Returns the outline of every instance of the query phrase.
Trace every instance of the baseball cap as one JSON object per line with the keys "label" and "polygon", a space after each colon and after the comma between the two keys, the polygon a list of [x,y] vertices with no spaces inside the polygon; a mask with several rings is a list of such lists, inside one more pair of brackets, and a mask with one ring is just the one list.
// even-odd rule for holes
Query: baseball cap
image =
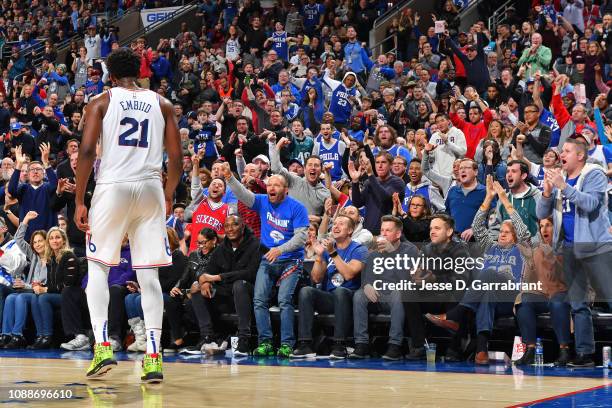
{"label": "baseball cap", "polygon": [[20,122],[15,122],[11,124],[11,130],[14,131],[19,130],[23,127],[22,126]]}
{"label": "baseball cap", "polygon": [[577,133],[570,136],[570,139],[574,139],[576,140],[580,139],[584,139],[588,147],[591,143],[591,137],[580,133]]}
{"label": "baseball cap", "polygon": [[467,36],[468,36],[467,32],[461,32],[457,35],[462,36],[460,35]]}
{"label": "baseball cap", "polygon": [[580,55],[576,55],[578,56],[574,57],[573,62],[576,64],[583,64],[585,63],[585,59],[584,56]]}
{"label": "baseball cap", "polygon": [[95,30],[96,26],[94,24],[90,24],[87,28],[89,29],[94,28]]}
{"label": "baseball cap", "polygon": [[261,154],[257,156],[251,161],[254,163],[258,160],[261,160],[269,165],[270,161],[268,157],[262,154]]}
{"label": "baseball cap", "polygon": [[190,111],[189,113],[188,111],[187,118],[190,118],[196,120],[197,118],[197,112],[193,111]]}
{"label": "baseball cap", "polygon": [[299,164],[301,167],[305,167],[304,166],[300,160],[295,158],[290,160],[287,167],[288,167],[295,163]]}

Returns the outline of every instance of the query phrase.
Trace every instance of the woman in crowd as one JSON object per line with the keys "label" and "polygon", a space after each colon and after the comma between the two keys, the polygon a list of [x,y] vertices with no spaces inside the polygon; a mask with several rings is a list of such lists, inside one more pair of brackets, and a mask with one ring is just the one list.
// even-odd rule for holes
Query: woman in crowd
{"label": "woman in crowd", "polygon": [[[47,275],[47,235],[44,230],[35,231],[31,236],[29,244],[24,239],[30,221],[38,216],[37,212],[31,211],[26,214],[17,231],[15,237],[16,243],[26,256],[27,261],[31,264],[25,281],[21,278],[15,280],[10,294],[6,297],[3,312],[2,333],[0,344],[3,348],[12,349],[25,347],[26,342],[22,332],[25,325],[31,300],[35,295],[33,291],[34,286],[46,285]],[[40,343],[39,338],[36,343]]]}
{"label": "woman in crowd", "polygon": [[495,139],[484,140],[483,147],[484,155],[478,165],[478,182],[484,185],[487,176],[492,175],[494,179],[500,183],[505,190],[507,188],[506,173],[507,168],[506,163],[502,158],[500,154],[500,148],[498,143]]}
{"label": "woman in crowd", "polygon": [[45,284],[32,285],[36,296],[31,297],[32,312],[38,337],[35,343],[29,347],[35,349],[51,348],[54,323],[54,309],[59,309],[61,305],[61,293],[64,287],[78,285],[81,279],[77,258],[70,249],[66,233],[57,227],[52,227],[47,234],[47,243],[45,257],[47,264],[47,278]]}
{"label": "woman in crowd", "polygon": [[511,153],[511,134],[501,121],[497,119],[495,119],[490,122],[486,138],[481,141],[477,147],[474,159],[478,162],[482,161],[483,157],[483,153],[484,143],[492,139],[498,142],[501,158],[504,162],[507,161]]}
{"label": "woman in crowd", "polygon": [[[532,259],[529,231],[518,213],[514,209],[502,186],[489,175],[487,179],[485,200],[476,214],[472,226],[476,240],[484,252],[484,265],[476,278],[482,282],[488,283],[499,282],[511,282],[518,283],[523,282],[526,272],[532,267],[530,263]],[[444,314],[438,315],[426,314],[426,318],[435,325],[455,331],[466,324],[469,314],[475,314],[477,338],[475,362],[479,364],[489,364],[488,342],[496,317],[512,315],[517,291],[474,290],[468,289],[464,294],[462,302],[456,307]],[[490,207],[496,194],[510,216],[510,220],[506,220],[502,224],[497,242],[491,236],[486,225]]]}
{"label": "woman in crowd", "polygon": [[526,282],[540,282],[543,291],[523,291],[517,300],[515,311],[523,342],[527,345],[526,353],[519,360],[515,361],[515,365],[527,365],[535,363],[536,329],[537,315],[550,312],[552,322],[552,326],[559,344],[559,356],[555,362],[555,366],[564,366],[569,362],[570,324],[570,304],[566,302],[567,289],[562,276],[562,267],[563,263],[561,257],[553,252],[552,244],[553,236],[553,219],[549,217],[539,221],[539,244],[534,250],[533,258],[534,266],[525,277]]}
{"label": "woman in crowd", "polygon": [[399,216],[402,220],[404,237],[410,242],[417,244],[429,241],[429,234],[431,218],[431,210],[428,205],[425,197],[419,194],[412,195],[408,203],[408,213],[403,210],[398,193],[393,193],[393,208],[392,215]]}

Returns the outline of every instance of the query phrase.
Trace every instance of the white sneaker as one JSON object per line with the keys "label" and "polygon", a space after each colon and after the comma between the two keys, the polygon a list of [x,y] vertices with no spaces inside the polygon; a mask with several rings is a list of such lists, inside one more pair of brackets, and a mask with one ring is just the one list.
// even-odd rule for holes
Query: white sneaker
{"label": "white sneaker", "polygon": [[146,351],[146,339],[142,339],[137,337],[135,341],[131,344],[128,346],[127,351],[132,352],[139,352]]}
{"label": "white sneaker", "polygon": [[216,342],[206,343],[203,345],[201,350],[203,354],[215,355],[218,354],[224,354],[228,347],[228,342],[229,341],[225,340],[219,343]]}
{"label": "white sneaker", "polygon": [[61,349],[72,351],[78,351],[87,350],[91,349],[91,344],[88,337],[83,334],[78,334],[74,339],[66,343],[62,343],[60,346]]}

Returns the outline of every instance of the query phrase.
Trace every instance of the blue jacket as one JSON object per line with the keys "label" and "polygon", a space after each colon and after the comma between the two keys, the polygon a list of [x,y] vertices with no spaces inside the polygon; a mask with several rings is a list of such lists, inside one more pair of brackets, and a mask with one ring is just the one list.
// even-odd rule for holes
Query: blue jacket
{"label": "blue jacket", "polygon": [[169,81],[172,77],[172,70],[170,64],[166,58],[160,55],[159,58],[151,63],[151,69],[153,73],[154,78],[158,81],[166,77]]}
{"label": "blue jacket", "polygon": [[370,59],[367,50],[362,47],[360,41],[350,42],[350,41],[345,44],[344,49],[344,59],[345,59],[350,71],[358,74],[364,71],[369,71],[374,64]]}
{"label": "blue jacket", "polygon": [[486,189],[484,185],[478,183],[475,189],[471,191],[466,195],[463,192],[461,185],[454,186],[450,189],[446,198],[445,204],[446,212],[455,219],[455,231],[461,233],[471,227],[476,213],[483,202],[486,194]]}
{"label": "blue jacket", "polygon": [[562,211],[563,195],[575,205],[574,234],[574,244],[573,248],[575,256],[579,259],[608,252],[612,243],[612,236],[609,232],[610,224],[608,212],[606,192],[608,185],[608,179],[605,172],[601,166],[594,164],[587,163],[580,173],[575,187],[567,185],[562,192],[555,187],[549,198],[543,197],[537,202],[536,214],[539,219],[548,218],[552,213],[553,219],[553,247],[558,248],[563,244],[562,229],[562,223],[563,215]]}
{"label": "blue jacket", "polygon": [[14,198],[18,199],[20,204],[19,213],[19,219],[22,220],[27,212],[34,211],[38,212],[38,217],[30,221],[24,239],[29,242],[32,232],[39,230],[47,230],[52,227],[57,225],[57,213],[51,209],[51,200],[57,188],[57,177],[53,169],[50,166],[46,171],[48,181],[44,183],[36,189],[28,183],[19,184],[21,171],[16,169],[10,179],[8,185],[8,191]]}

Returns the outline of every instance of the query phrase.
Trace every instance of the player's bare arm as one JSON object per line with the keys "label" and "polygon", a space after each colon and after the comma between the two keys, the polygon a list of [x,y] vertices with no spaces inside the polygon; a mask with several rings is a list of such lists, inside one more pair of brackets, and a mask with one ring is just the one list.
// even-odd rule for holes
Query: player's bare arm
{"label": "player's bare arm", "polygon": [[173,195],[179,182],[182,169],[182,150],[180,142],[180,135],[173,105],[166,98],[160,98],[160,107],[165,120],[164,145],[168,156],[167,173],[167,179],[164,192],[166,205],[166,213],[168,216],[172,208]]}

